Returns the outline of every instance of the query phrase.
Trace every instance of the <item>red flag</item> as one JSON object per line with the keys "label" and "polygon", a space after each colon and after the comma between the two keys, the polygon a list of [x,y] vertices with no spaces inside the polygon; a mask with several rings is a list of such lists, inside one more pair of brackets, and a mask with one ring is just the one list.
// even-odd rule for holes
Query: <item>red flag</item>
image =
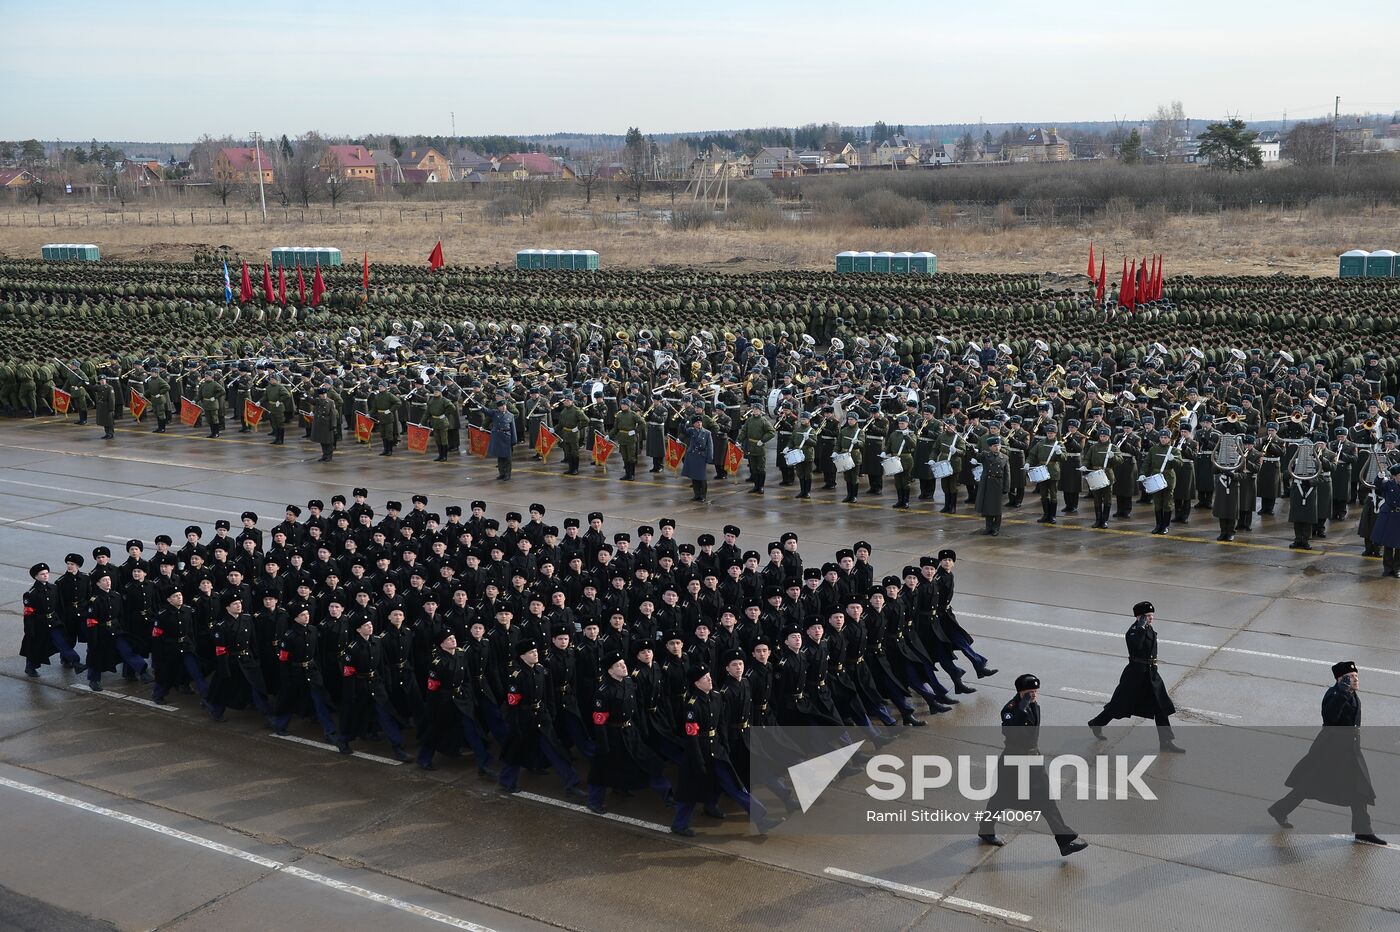
{"label": "red flag", "polygon": [[438,240],[429,257],[428,261],[431,271],[445,266],[443,255],[442,241]]}
{"label": "red flag", "polygon": [[1137,303],[1136,282],[1137,278],[1136,271],[1136,260],[1134,260],[1126,279],[1124,286],[1126,290],[1126,307],[1130,312],[1134,311]]}
{"label": "red flag", "polygon": [[490,432],[479,427],[468,425],[468,453],[473,456],[485,457],[490,443]]}
{"label": "red flag", "polygon": [[363,288],[362,303],[368,300],[368,292],[370,277],[367,250],[364,255],[363,276]]}
{"label": "red flag", "polygon": [[248,266],[245,260],[242,266],[242,271],[240,293],[240,303],[246,303],[252,299],[253,295],[253,290]]}
{"label": "red flag", "polygon": [[667,467],[673,470],[679,470],[686,451],[686,445],[668,436],[666,439],[666,446],[665,463]]}
{"label": "red flag", "polygon": [[1095,277],[1095,272],[1094,251],[1092,242],[1091,241],[1089,252],[1087,273],[1092,281]]}
{"label": "red flag", "polygon": [[193,426],[199,419],[203,412],[203,407],[195,403],[186,398],[181,398],[180,422],[186,426]]}
{"label": "red flag", "polygon": [[369,443],[373,431],[377,423],[375,419],[361,412],[356,412],[354,433],[357,443]]}
{"label": "red flag", "polygon": [[274,304],[275,296],[271,279],[269,266],[265,263],[264,268],[264,281],[263,283],[265,300],[268,305]]}
{"label": "red flag", "polygon": [[410,423],[408,426],[406,446],[410,452],[421,453],[426,453],[432,431],[427,427],[423,425]]}
{"label": "red flag", "polygon": [[285,266],[279,266],[278,291],[278,303],[284,306],[286,305],[286,287]]}
{"label": "red flag", "polygon": [[548,426],[541,424],[534,449],[540,456],[543,461],[547,461],[550,454],[558,442],[559,438]]}
{"label": "red flag", "polygon": [[1137,298],[1139,303],[1145,303],[1150,300],[1149,287],[1148,266],[1147,259],[1143,258],[1138,270],[1137,293]]}
{"label": "red flag", "polygon": [[616,443],[607,438],[601,433],[595,433],[592,454],[593,462],[597,465],[606,465],[607,460],[616,448]]}
{"label": "red flag", "polygon": [[302,269],[298,259],[297,268],[297,276],[298,290],[299,306],[305,307],[306,303],[306,288]]}
{"label": "red flag", "polygon": [[1104,303],[1106,294],[1106,261],[1101,254],[1100,261],[1100,267],[1097,280],[1096,301],[1101,307]]}
{"label": "red flag", "polygon": [[262,419],[268,410],[250,399],[245,399],[242,414],[245,424],[254,429],[258,428]]}
{"label": "red flag", "polygon": [[54,386],[53,393],[53,401],[52,406],[55,411],[60,414],[66,416],[70,409],[72,399],[71,394]]}
{"label": "red flag", "polygon": [[1119,307],[1127,307],[1128,295],[1128,262],[1125,256],[1123,263],[1118,300]]}
{"label": "red flag", "polygon": [[736,474],[743,462],[743,451],[741,447],[729,440],[727,447],[724,462],[724,467],[727,473]]}
{"label": "red flag", "polygon": [[1157,296],[1160,300],[1164,293],[1164,257],[1159,256],[1157,272]]}
{"label": "red flag", "polygon": [[138,421],[148,407],[148,401],[134,389],[130,389],[129,409],[134,419]]}
{"label": "red flag", "polygon": [[312,307],[318,307],[321,299],[327,290],[322,278],[320,267],[318,265],[315,270],[312,289]]}

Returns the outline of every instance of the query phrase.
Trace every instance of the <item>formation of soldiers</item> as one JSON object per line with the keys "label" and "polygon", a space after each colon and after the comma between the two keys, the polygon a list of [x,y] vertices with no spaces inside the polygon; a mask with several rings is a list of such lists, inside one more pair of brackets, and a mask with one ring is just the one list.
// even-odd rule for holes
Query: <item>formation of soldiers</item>
{"label": "formation of soldiers", "polygon": [[551,767],[569,791],[602,812],[607,789],[655,788],[676,809],[672,830],[686,835],[695,806],[716,817],[721,792],[749,810],[748,729],[766,724],[844,724],[880,737],[879,728],[925,725],[918,708],[942,714],[974,689],[956,655],[980,678],[996,675],[952,610],[955,553],[947,549],[893,575],[876,576],[870,543],[860,540],[819,566],[806,563],[794,532],[767,543],[766,550],[744,549],[735,526],[682,543],[671,519],[609,534],[601,512],[548,525],[543,504],[496,519],[481,500],[430,512],[427,497],[415,494],[407,512],[394,500],[377,513],[359,487],[352,496],[288,506],[282,520],[266,531],[253,511],[215,523],[213,535],[187,525],[182,539],[128,540],[124,559],[105,546],[66,555],[61,572],[37,563],[24,602],[25,671],[35,678],[54,657],[100,692],[109,673],[152,685],[154,702],[189,693],[218,722],[229,709],[254,708],[276,733],[286,734],[294,718],[308,716],[344,754],[360,739],[382,734],[397,759],[408,760],[406,731],[417,735],[417,765],[432,770],[437,752],[471,748],[479,773],[513,793],[520,767]]}
{"label": "formation of soldiers", "polygon": [[516,456],[540,458],[542,434],[556,446],[570,475],[605,441],[624,481],[634,480],[639,463],[658,474],[669,466],[691,481],[697,502],[745,461],[754,494],[766,494],[770,464],[800,499],[835,490],[849,503],[892,492],[892,507],[907,510],[912,499],[940,502],[943,514],[971,505],[985,520],[985,533],[999,535],[1005,510],[1021,508],[1029,488],[1047,525],[1092,503],[1096,529],[1133,519],[1134,506],[1150,505],[1157,535],[1207,510],[1228,542],[1286,499],[1296,550],[1328,535],[1328,523],[1355,516],[1365,556],[1385,556],[1384,574],[1400,574],[1391,543],[1373,539],[1374,518],[1388,508],[1376,486],[1400,460],[1394,380],[1377,354],[1367,354],[1359,371],[1337,374],[1320,361],[1295,361],[1286,351],[1235,350],[1218,366],[1189,351],[1177,362],[1159,345],[1142,357],[1105,347],[1098,356],[1037,342],[1022,354],[988,336],[956,356],[946,349],[923,355],[910,368],[880,336],[818,347],[813,338],[764,340],[727,333],[682,344],[670,334],[606,334],[596,327],[492,328],[462,337],[413,329],[366,337],[356,329],[334,347],[298,339],[240,360],[183,360],[159,356],[11,365],[0,371],[0,407],[13,414],[48,414],[54,387],[73,393],[70,409],[83,424],[91,409],[108,438],[136,393],[158,432],[166,431],[187,398],[199,405],[198,426],[216,437],[226,429],[268,429],[272,444],[283,444],[289,427],[321,446],[323,462],[358,428],[390,457],[415,425],[444,461],[463,450],[462,436],[473,427],[485,432],[502,481]]}

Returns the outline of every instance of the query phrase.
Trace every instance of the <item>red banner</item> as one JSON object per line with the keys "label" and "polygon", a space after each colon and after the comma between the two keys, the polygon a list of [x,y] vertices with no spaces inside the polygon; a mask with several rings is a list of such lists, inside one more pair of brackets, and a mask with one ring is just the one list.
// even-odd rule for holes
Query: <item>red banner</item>
{"label": "red banner", "polygon": [[148,407],[148,401],[133,389],[130,392],[129,409],[134,419],[138,422]]}
{"label": "red banner", "polygon": [[616,443],[607,438],[600,433],[595,433],[592,454],[595,465],[606,465],[607,460],[617,447]]}
{"label": "red banner", "polygon": [[267,414],[267,409],[259,405],[251,399],[245,399],[242,415],[245,423],[250,427],[255,429],[258,428],[262,419]]}
{"label": "red banner", "polygon": [[377,424],[377,420],[363,413],[356,412],[354,433],[357,443],[369,443],[373,432]]}
{"label": "red banner", "polygon": [[193,426],[199,419],[203,412],[203,407],[185,398],[181,398],[180,421],[182,425],[189,426]]}
{"label": "red banner", "polygon": [[53,393],[52,408],[57,413],[66,416],[69,412],[71,404],[72,398],[71,394],[59,388],[55,387]]}
{"label": "red banner", "polygon": [[408,427],[406,444],[408,451],[416,453],[426,453],[432,432],[429,428],[423,425],[410,423]]}
{"label": "red banner", "polygon": [[728,444],[724,461],[724,467],[726,472],[730,474],[737,473],[743,462],[744,455],[741,447],[730,440]]}
{"label": "red banner", "polygon": [[486,457],[490,439],[490,432],[481,428],[468,425],[468,451],[471,456]]}
{"label": "red banner", "polygon": [[666,442],[665,465],[672,470],[679,470],[686,451],[686,445],[668,436]]}
{"label": "red banner", "polygon": [[550,454],[559,441],[558,435],[553,432],[548,426],[541,424],[534,450],[540,455],[541,459],[547,461]]}

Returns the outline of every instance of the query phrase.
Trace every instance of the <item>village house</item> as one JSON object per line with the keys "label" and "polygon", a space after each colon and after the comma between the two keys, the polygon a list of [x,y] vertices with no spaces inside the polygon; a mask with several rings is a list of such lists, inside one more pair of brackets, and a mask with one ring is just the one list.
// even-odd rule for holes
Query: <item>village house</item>
{"label": "village house", "polygon": [[319,170],[329,177],[339,177],[348,181],[375,182],[377,173],[375,160],[372,152],[364,146],[354,145],[333,145],[327,147],[326,151],[318,165]]}
{"label": "village house", "polygon": [[1002,148],[1003,160],[1011,162],[1051,162],[1068,161],[1070,157],[1070,149],[1068,141],[1059,135],[1056,128],[1046,129],[1037,128],[1030,131],[1022,138],[1013,140]]}
{"label": "village house", "polygon": [[404,180],[408,180],[407,172],[414,170],[434,173],[437,180],[451,180],[453,176],[450,161],[436,148],[429,147],[421,149],[407,149],[397,159],[401,171],[405,173]]}
{"label": "village house", "polygon": [[801,164],[794,150],[788,147],[763,147],[754,157],[752,163],[752,177],[762,179],[788,177],[801,173]]}
{"label": "village house", "polygon": [[852,143],[836,141],[826,143],[822,148],[827,154],[827,163],[843,164],[852,167],[858,167],[861,163],[859,150]]}
{"label": "village house", "polygon": [[0,169],[0,187],[11,188],[25,187],[34,183],[37,179],[32,173],[24,169]]}
{"label": "village house", "polygon": [[921,145],[911,141],[903,136],[896,136],[879,143],[874,150],[874,165],[888,165],[892,164],[902,167],[918,164],[921,151]]}
{"label": "village house", "polygon": [[226,147],[220,149],[213,162],[211,176],[215,181],[248,184],[259,182],[259,176],[264,184],[271,184],[275,180],[271,159],[266,149],[259,151],[252,147]]}
{"label": "village house", "polygon": [[577,176],[573,169],[542,153],[512,153],[497,160],[495,171],[514,180],[524,180],[530,178],[544,178],[550,180],[572,180]]}

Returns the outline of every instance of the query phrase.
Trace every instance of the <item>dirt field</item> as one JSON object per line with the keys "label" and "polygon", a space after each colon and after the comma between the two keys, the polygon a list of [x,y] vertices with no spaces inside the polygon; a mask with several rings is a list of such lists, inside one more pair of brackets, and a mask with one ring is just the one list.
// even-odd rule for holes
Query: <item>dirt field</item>
{"label": "dirt field", "polygon": [[825,229],[816,219],[785,211],[788,221],[761,231],[726,223],[696,231],[674,230],[664,216],[670,199],[658,196],[638,208],[596,201],[590,210],[571,200],[552,203],[532,219],[487,220],[478,202],[314,207],[308,211],[275,209],[264,226],[255,208],[202,206],[160,205],[160,209],[44,208],[41,227],[34,209],[0,208],[0,255],[37,259],[42,243],[93,242],[107,259],[189,261],[197,247],[227,245],[256,262],[277,245],[335,246],[343,250],[347,262],[368,250],[372,262],[423,262],[440,235],[450,264],[510,263],[519,248],[594,248],[606,267],[698,266],[739,271],[785,268],[831,269],[835,253],[845,249],[933,251],[942,271],[1083,271],[1090,242],[1108,256],[1111,277],[1124,255],[1165,254],[1167,273],[1336,275],[1335,255],[1350,248],[1400,248],[1400,210],[1386,209],[1363,215],[1329,216],[1320,211],[1282,212],[1277,210],[1167,217],[1141,215],[1098,219],[1071,226],[1010,225],[995,230],[940,211],[940,222],[903,230]]}

